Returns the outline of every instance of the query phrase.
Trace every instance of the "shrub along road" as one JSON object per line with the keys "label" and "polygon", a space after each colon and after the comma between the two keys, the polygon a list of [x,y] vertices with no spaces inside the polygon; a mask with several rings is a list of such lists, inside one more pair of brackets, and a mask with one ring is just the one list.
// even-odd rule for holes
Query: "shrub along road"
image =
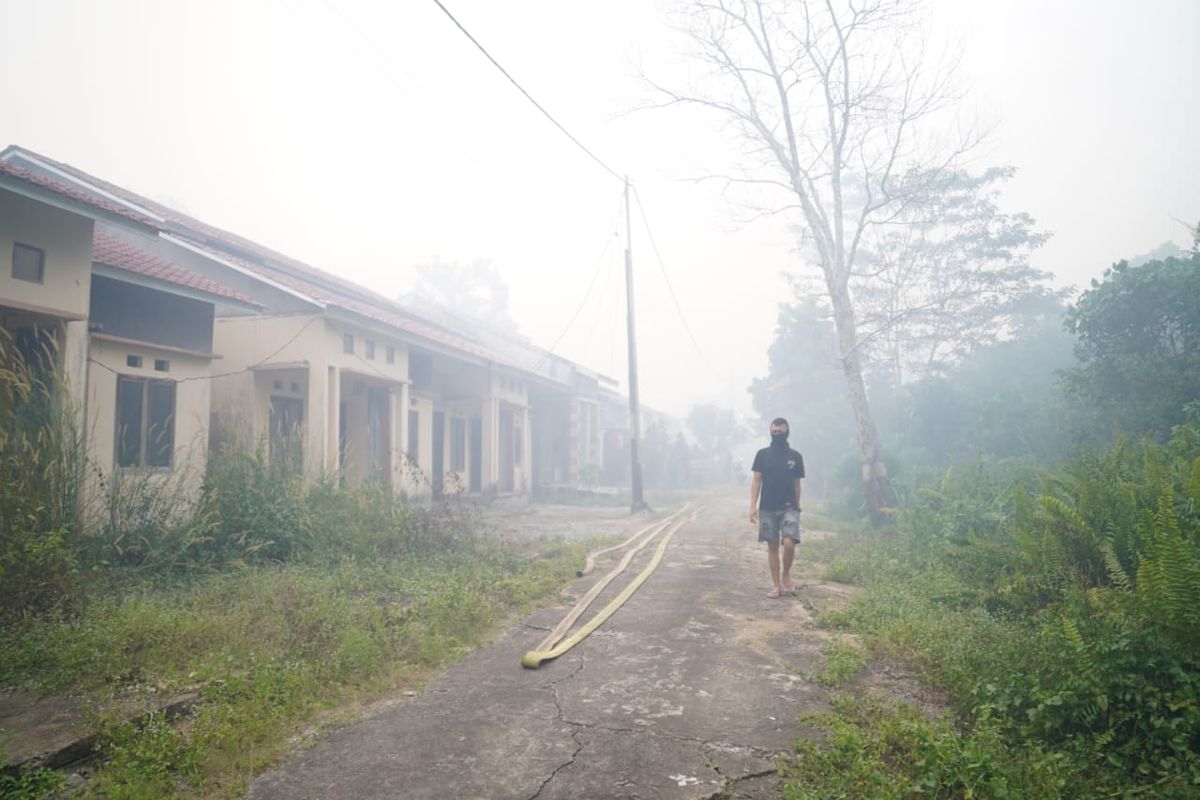
{"label": "shrub along road", "polygon": [[[487,648],[477,650],[429,684],[418,697],[323,737],[253,783],[249,796],[254,800],[351,797],[357,798],[632,798],[770,797],[778,794],[777,758],[793,751],[796,736],[817,734],[796,724],[798,714],[828,710],[828,692],[812,679],[822,663],[826,634],[812,626],[808,603],[796,598],[768,599],[765,556],[745,518],[741,492],[713,499],[697,519],[678,531],[657,571],[610,620],[571,651],[533,672],[520,667],[521,654],[536,645],[566,612],[570,604],[539,610]],[[809,576],[803,596],[817,602],[838,592]],[[607,570],[608,561],[568,590],[577,598]],[[629,579],[623,575],[597,599],[584,621]],[[647,547],[626,573],[635,575],[654,547]]]}

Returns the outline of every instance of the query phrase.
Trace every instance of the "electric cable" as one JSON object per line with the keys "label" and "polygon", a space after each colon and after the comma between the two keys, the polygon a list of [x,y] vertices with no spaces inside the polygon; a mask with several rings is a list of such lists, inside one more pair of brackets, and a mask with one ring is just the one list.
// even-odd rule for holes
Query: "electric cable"
{"label": "electric cable", "polygon": [[550,347],[546,351],[546,355],[540,358],[534,367],[534,372],[540,371],[574,324],[585,307],[591,295],[602,269],[605,265],[605,259],[617,236],[616,227],[622,210],[619,203],[613,221],[606,230],[613,230],[611,236],[606,232],[604,244],[598,256],[591,280],[583,298],[580,303]]}
{"label": "electric cable", "polygon": [[707,366],[709,362],[705,357],[687,321],[672,284],[652,230],[649,223],[645,210],[636,186],[633,186],[633,193],[636,200],[639,212],[668,290],[679,318],[689,338],[698,357],[703,365]]}
{"label": "electric cable", "polygon": [[609,166],[572,134],[523,87],[482,45],[449,10],[440,0],[432,0],[458,28],[509,81],[557,128],[581,150],[606,171],[623,183],[627,180]]}

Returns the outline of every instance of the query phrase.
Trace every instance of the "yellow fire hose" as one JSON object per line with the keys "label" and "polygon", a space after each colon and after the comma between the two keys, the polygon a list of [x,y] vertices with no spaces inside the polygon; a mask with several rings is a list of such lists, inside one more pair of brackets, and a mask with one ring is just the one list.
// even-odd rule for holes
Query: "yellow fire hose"
{"label": "yellow fire hose", "polygon": [[615,568],[593,586],[576,604],[558,625],[535,647],[535,651],[543,651],[551,649],[564,635],[600,592],[610,584],[628,565],[634,556],[644,548],[650,541],[688,508],[690,502],[678,511],[640,530],[620,545],[593,552],[588,556],[587,565],[580,573],[588,574],[594,566],[595,556],[623,548],[648,533],[644,539],[625,555]]}
{"label": "yellow fire hose", "polygon": [[583,577],[591,573],[594,568],[596,558],[610,552],[623,549],[648,531],[658,528],[681,514],[691,505],[689,501],[680,509],[667,517],[641,529],[623,542],[613,546],[588,553],[584,568],[576,572],[576,577]]}
{"label": "yellow fire hose", "polygon": [[[675,523],[662,538],[650,562],[611,602],[576,632],[554,646],[553,639],[559,630],[569,626],[579,615],[586,606],[582,602],[576,606],[564,621],[565,625],[561,623],[550,636],[539,645],[539,649],[528,651],[522,657],[522,666],[531,669],[537,669],[543,661],[554,659],[564,654],[589,635],[622,606],[656,569],[663,557],[667,546],[674,535],[684,525],[697,517],[699,511],[693,511],[691,515]],[[633,551],[627,555],[618,571],[622,569],[637,551],[654,537],[650,536]]]}

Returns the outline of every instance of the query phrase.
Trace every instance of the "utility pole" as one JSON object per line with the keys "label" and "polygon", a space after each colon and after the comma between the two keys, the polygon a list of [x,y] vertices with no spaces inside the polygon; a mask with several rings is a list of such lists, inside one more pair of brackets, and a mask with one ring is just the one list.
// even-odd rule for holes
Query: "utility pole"
{"label": "utility pole", "polygon": [[630,182],[626,175],[624,193],[627,233],[627,246],[625,252],[625,263],[627,306],[627,325],[630,415],[631,496],[631,512],[636,512],[647,508],[643,495],[642,474],[639,456],[640,426],[640,416],[635,328],[635,316],[632,259],[632,237],[630,203]]}

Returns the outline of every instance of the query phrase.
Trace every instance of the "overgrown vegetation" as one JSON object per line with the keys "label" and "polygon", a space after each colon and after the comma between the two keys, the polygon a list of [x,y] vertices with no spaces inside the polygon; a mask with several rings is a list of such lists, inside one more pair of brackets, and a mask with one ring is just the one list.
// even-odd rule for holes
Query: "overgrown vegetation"
{"label": "overgrown vegetation", "polygon": [[77,560],[72,544],[77,526],[77,508],[83,461],[76,422],[70,405],[57,399],[61,379],[52,367],[56,355],[52,341],[21,345],[0,328],[0,610],[44,606],[67,591]]}
{"label": "overgrown vegetation", "polygon": [[952,719],[929,721],[910,709],[875,701],[842,700],[822,723],[831,729],[829,740],[820,746],[804,744],[790,775],[794,797],[1092,797],[1143,794],[1158,797],[1193,797],[1200,791],[1200,560],[1200,422],[1193,418],[1164,445],[1119,440],[1107,450],[1085,454],[1061,468],[1040,474],[983,461],[951,471],[900,514],[893,536],[845,537],[839,545],[821,545],[840,578],[862,583],[868,590],[845,610],[825,615],[825,623],[860,634],[873,656],[901,661],[952,702]]}
{"label": "overgrown vegetation", "polygon": [[[248,780],[290,746],[288,737],[314,721],[343,719],[356,702],[403,688],[418,688],[427,676],[484,640],[506,616],[552,596],[570,579],[587,545],[556,545],[524,558],[478,532],[483,521],[467,506],[431,511],[397,502],[383,486],[345,487],[332,479],[312,485],[269,463],[260,450],[231,448],[212,457],[200,485],[132,471],[97,477],[80,511],[76,489],[85,473],[72,411],[58,392],[62,380],[2,347],[0,396],[0,686],[84,698],[98,709],[90,724],[98,734],[99,765],[82,796],[113,798],[240,797]],[[35,770],[0,778],[0,795],[40,798],[63,784],[62,774]],[[166,697],[197,692],[200,700],[184,721],[170,721],[160,712],[130,721],[128,708],[157,708]]]}

